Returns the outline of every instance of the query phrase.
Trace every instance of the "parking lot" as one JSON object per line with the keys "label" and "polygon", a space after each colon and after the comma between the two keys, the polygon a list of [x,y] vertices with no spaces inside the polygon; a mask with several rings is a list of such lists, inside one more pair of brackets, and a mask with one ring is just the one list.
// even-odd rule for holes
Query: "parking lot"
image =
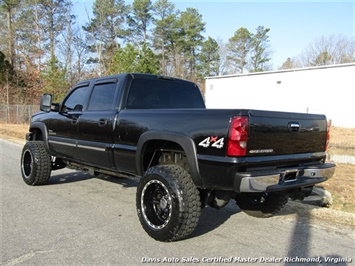
{"label": "parking lot", "polygon": [[1,265],[117,265],[164,264],[187,264],[194,263],[215,264],[246,263],[259,264],[270,263],[282,265],[298,265],[319,260],[324,264],[332,265],[337,261],[345,265],[354,259],[354,231],[350,228],[340,228],[331,224],[329,226],[309,224],[306,217],[286,218],[281,215],[266,219],[251,217],[240,211],[233,201],[220,211],[209,208],[204,209],[198,226],[190,238],[181,241],[170,243],[157,242],[148,236],[142,228],[137,217],[135,207],[135,193],[138,180],[115,178],[106,176],[95,178],[86,173],[66,169],[53,172],[49,185],[35,187],[27,186],[22,180],[20,170],[20,157],[22,146],[0,139],[1,228]]}

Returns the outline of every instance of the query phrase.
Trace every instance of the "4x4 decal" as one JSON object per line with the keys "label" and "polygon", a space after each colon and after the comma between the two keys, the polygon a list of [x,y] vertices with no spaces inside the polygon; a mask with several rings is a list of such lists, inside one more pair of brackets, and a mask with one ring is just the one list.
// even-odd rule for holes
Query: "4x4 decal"
{"label": "4x4 decal", "polygon": [[204,147],[205,148],[211,147],[209,146],[219,149],[223,148],[224,144],[224,137],[220,138],[217,136],[211,136],[206,138],[197,145]]}

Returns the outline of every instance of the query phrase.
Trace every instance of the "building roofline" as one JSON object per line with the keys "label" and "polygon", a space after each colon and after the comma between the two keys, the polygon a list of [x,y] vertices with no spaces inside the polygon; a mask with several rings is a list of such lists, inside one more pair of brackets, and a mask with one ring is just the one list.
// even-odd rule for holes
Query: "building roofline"
{"label": "building roofline", "polygon": [[337,64],[320,66],[310,67],[298,68],[281,70],[277,70],[260,72],[247,73],[239,74],[235,74],[220,76],[213,76],[205,77],[205,79],[215,79],[219,78],[238,77],[250,76],[261,75],[272,74],[279,73],[296,72],[312,70],[335,68],[346,67],[355,66],[355,63],[347,63],[343,64]]}

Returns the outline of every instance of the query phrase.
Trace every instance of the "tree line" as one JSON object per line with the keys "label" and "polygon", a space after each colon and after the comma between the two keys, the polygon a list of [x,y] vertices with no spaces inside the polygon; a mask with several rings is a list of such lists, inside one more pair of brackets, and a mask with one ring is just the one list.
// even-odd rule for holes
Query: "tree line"
{"label": "tree line", "polygon": [[[127,4],[122,0],[95,0],[92,9],[92,15],[87,14],[89,21],[82,26],[75,21],[77,17],[73,12],[73,4],[71,0],[0,0],[0,94],[6,96],[1,98],[0,103],[24,103],[29,104],[36,103],[40,94],[47,92],[53,94],[56,100],[60,100],[70,87],[80,80],[98,76],[127,72],[136,72],[166,75],[196,81],[203,89],[204,77],[211,76],[272,70],[271,60],[272,50],[268,34],[270,29],[261,25],[252,30],[242,27],[236,30],[233,36],[226,41],[204,36],[206,24],[198,10],[194,8],[179,11],[173,3],[166,0],[134,0],[132,4]],[[332,36],[316,39],[299,57],[287,58],[281,68],[289,68],[351,62],[355,61],[355,49],[354,40],[341,36]]]}

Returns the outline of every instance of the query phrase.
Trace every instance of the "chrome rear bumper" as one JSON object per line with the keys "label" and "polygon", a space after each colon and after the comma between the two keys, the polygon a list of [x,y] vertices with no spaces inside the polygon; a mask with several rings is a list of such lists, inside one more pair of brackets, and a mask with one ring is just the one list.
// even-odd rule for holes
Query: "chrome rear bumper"
{"label": "chrome rear bumper", "polygon": [[328,163],[312,166],[296,168],[283,169],[272,171],[257,171],[253,172],[237,173],[235,179],[235,186],[239,192],[267,192],[288,190],[294,188],[311,186],[325,181],[333,176],[335,169],[335,164]]}

